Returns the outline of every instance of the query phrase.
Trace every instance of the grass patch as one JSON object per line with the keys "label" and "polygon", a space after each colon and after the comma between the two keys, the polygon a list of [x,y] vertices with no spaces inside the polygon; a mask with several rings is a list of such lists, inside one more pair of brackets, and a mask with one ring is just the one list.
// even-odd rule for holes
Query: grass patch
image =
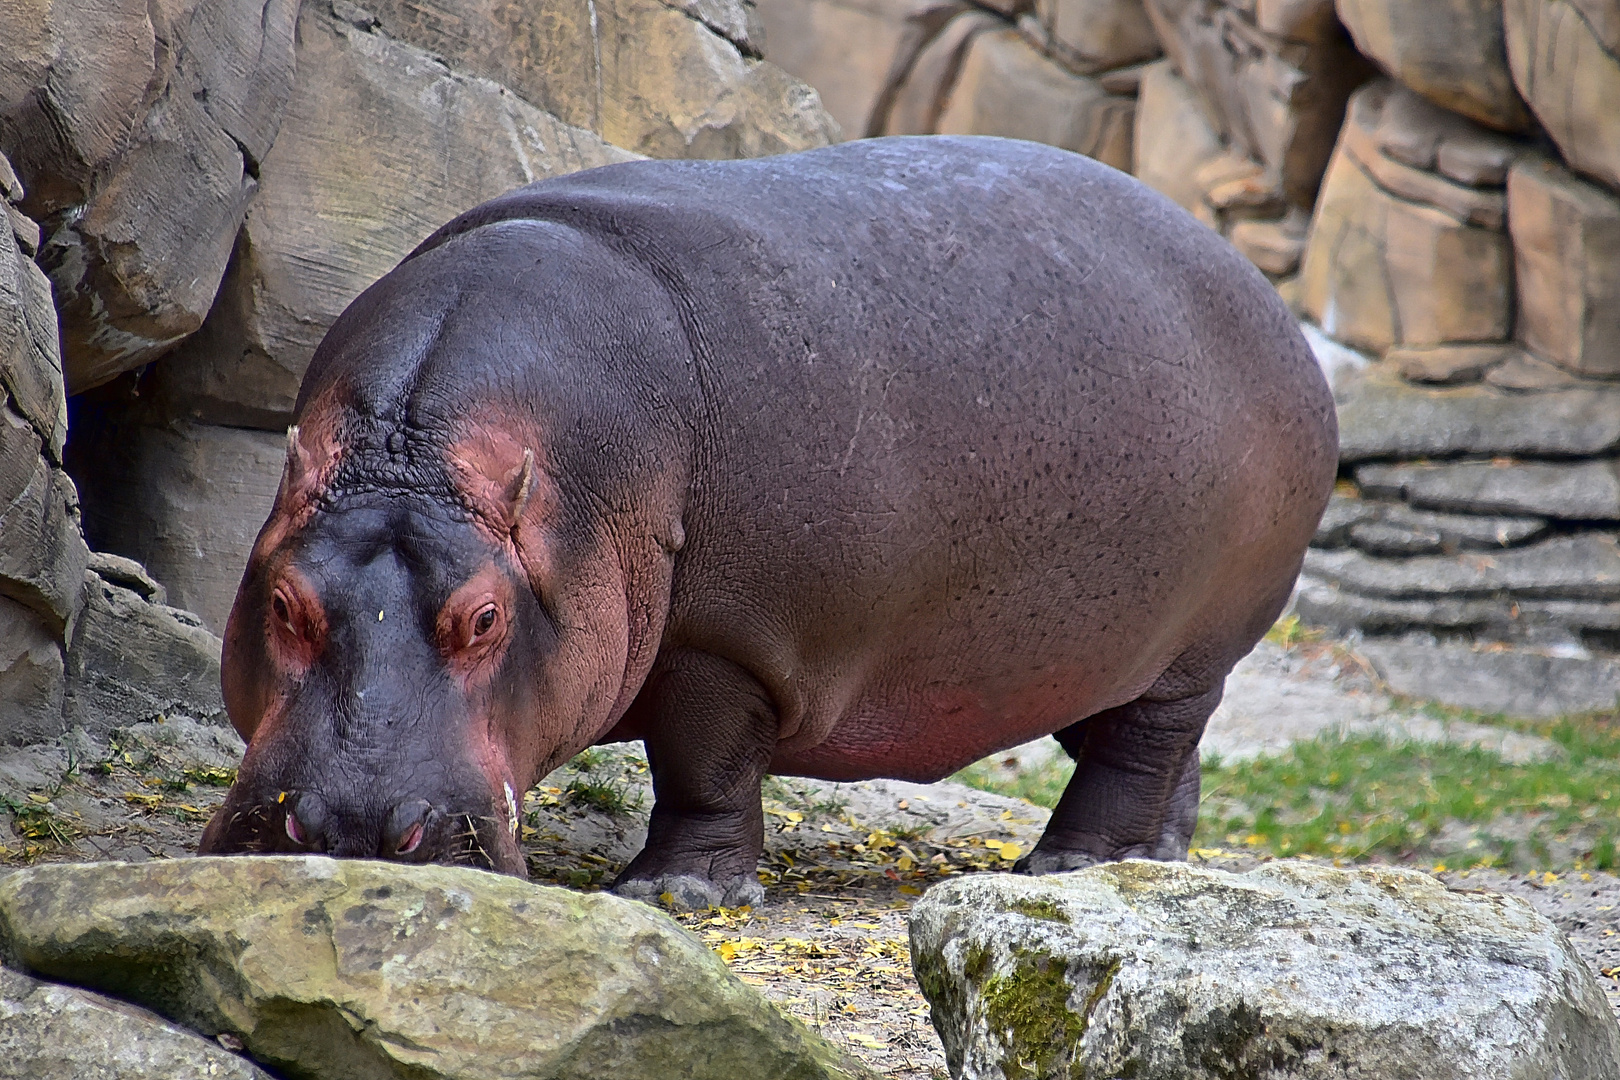
{"label": "grass patch", "polygon": [[619,816],[642,810],[646,790],[633,782],[635,774],[647,769],[643,760],[597,747],[593,747],[579,753],[566,767],[574,773],[560,792],[562,800],[571,805],[597,809],[614,816]]}
{"label": "grass patch", "polygon": [[[1311,855],[1355,861],[1395,861],[1458,867],[1497,866],[1513,869],[1614,869],[1620,866],[1620,729],[1595,719],[1579,717],[1535,728],[1563,748],[1563,759],[1511,765],[1486,749],[1446,744],[1392,742],[1378,735],[1343,739],[1330,735],[1295,744],[1286,754],[1227,765],[1211,758],[1203,768],[1203,803],[1194,847],[1246,849],[1281,856]],[[978,787],[1053,807],[1073,769],[1064,759],[1006,780],[994,765],[981,762],[957,775],[957,779]]]}

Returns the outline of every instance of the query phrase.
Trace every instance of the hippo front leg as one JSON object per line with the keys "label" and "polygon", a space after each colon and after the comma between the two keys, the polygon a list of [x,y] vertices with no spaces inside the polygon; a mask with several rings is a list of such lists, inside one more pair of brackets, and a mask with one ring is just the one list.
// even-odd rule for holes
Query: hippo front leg
{"label": "hippo front leg", "polygon": [[1145,697],[1089,718],[1056,734],[1059,741],[1076,761],[1076,769],[1035,849],[1016,866],[1019,871],[1037,874],[1059,872],[1124,858],[1185,859],[1196,824],[1199,798],[1200,760],[1197,745],[1206,724],[1222,697],[1224,678],[1211,689],[1166,700]]}
{"label": "hippo front leg", "polygon": [[765,898],[757,874],[764,830],[760,788],[776,743],[779,720],[771,700],[757,680],[736,664],[706,653],[687,651],[659,661],[635,704],[655,790],[646,845],[615,882],[615,893],[651,902],[667,892],[681,908],[754,905]]}

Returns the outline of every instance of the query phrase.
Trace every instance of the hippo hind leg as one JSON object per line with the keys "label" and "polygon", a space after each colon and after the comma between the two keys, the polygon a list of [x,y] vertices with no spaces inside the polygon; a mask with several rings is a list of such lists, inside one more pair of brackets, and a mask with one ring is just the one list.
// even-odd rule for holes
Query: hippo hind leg
{"label": "hippo hind leg", "polygon": [[1163,680],[1141,698],[1095,715],[1056,733],[1056,738],[1076,762],[1075,771],[1035,849],[1017,864],[1018,871],[1035,874],[1059,872],[1124,858],[1185,859],[1197,820],[1200,779],[1199,741],[1205,725],[1222,698],[1223,676],[1190,693]]}
{"label": "hippo hind leg", "polygon": [[686,650],[658,662],[632,709],[638,714],[655,791],[646,845],[614,883],[615,893],[651,902],[667,894],[678,909],[756,905],[765,897],[757,872],[764,830],[760,788],[776,742],[778,719],[764,688],[740,666],[709,654]]}

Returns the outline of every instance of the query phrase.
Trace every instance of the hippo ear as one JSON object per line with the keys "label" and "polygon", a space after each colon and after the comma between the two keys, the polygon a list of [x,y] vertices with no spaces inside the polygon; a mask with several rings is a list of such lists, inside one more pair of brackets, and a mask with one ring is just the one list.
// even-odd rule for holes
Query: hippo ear
{"label": "hippo ear", "polygon": [[516,528],[532,493],[534,482],[534,451],[526,448],[522,462],[508,477],[503,485],[503,503],[506,514],[506,523],[509,528]]}
{"label": "hippo ear", "polygon": [[311,456],[299,439],[300,427],[295,425],[288,428],[286,461],[277,498],[277,502],[284,502],[295,497],[308,486],[314,471]]}

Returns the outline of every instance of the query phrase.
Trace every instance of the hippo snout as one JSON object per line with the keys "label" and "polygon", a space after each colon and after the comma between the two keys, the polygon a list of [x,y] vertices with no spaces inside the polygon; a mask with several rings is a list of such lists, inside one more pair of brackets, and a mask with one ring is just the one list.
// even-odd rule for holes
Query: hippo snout
{"label": "hippo snout", "polygon": [[369,858],[418,863],[436,862],[475,866],[526,877],[526,865],[515,839],[509,808],[491,805],[467,806],[409,796],[361,806],[313,790],[276,792],[268,798],[238,798],[234,791],[209,824],[199,848],[202,854],[324,854],[336,857]]}

